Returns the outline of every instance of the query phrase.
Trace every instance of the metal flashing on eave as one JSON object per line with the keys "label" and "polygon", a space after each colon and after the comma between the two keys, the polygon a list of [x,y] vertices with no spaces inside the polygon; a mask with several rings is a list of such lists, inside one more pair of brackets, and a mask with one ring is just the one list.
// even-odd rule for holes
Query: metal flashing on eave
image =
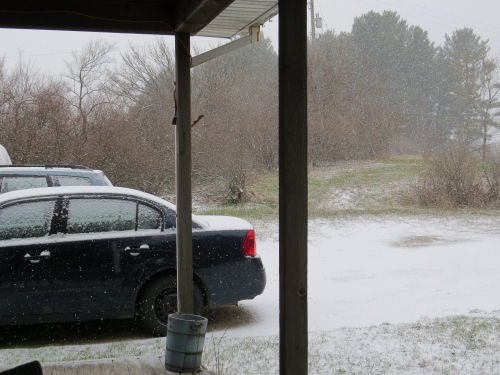
{"label": "metal flashing on eave", "polygon": [[236,0],[230,5],[196,35],[200,36],[230,38],[240,34],[248,34],[249,27],[257,24],[262,25],[271,18],[278,14],[278,0]]}

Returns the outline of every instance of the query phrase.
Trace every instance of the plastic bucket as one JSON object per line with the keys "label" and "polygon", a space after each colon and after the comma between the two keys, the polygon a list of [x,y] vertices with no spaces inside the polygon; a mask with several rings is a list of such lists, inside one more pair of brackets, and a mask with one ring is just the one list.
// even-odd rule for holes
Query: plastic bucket
{"label": "plastic bucket", "polygon": [[195,372],[200,368],[208,320],[201,316],[189,314],[184,314],[172,313],[168,317],[165,362],[165,366],[167,370],[175,372]]}

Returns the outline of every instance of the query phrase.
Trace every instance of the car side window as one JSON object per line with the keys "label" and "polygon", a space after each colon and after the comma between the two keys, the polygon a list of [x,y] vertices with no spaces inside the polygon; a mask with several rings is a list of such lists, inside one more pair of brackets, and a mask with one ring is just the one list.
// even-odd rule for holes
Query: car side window
{"label": "car side window", "polygon": [[40,237],[47,236],[50,230],[50,225],[54,208],[54,200],[44,200],[46,201],[24,202],[7,206],[0,209],[0,240],[4,240],[22,238]]}
{"label": "car side window", "polygon": [[58,186],[92,186],[93,184],[90,178],[74,176],[63,176],[59,175],[54,177],[55,184]]}
{"label": "car side window", "polygon": [[68,212],[67,233],[85,233],[135,230],[137,205],[136,202],[121,199],[87,198],[74,198],[69,200]]}
{"label": "car side window", "polygon": [[162,217],[160,212],[156,209],[146,205],[139,203],[138,206],[138,222],[137,229],[140,230],[156,229],[161,230],[162,221]]}
{"label": "car side window", "polygon": [[167,212],[165,220],[165,229],[174,228],[176,227],[176,213],[174,210],[168,209],[167,208]]}
{"label": "car side window", "polygon": [[6,192],[24,189],[36,188],[43,187],[47,187],[47,181],[46,177],[38,176],[9,176],[7,177],[3,177],[1,181],[0,193],[4,193]]}

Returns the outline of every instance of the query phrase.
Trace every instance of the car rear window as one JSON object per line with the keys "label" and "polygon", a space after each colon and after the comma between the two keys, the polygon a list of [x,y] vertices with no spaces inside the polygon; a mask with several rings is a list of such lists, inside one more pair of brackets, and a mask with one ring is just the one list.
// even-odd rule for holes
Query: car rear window
{"label": "car rear window", "polygon": [[10,176],[8,177],[4,177],[0,179],[1,180],[0,193],[24,189],[36,188],[43,187],[47,187],[47,181],[46,177],[40,176]]}
{"label": "car rear window", "polygon": [[161,229],[161,225],[162,221],[160,212],[153,208],[139,203],[138,210],[138,227],[137,225],[138,230]]}

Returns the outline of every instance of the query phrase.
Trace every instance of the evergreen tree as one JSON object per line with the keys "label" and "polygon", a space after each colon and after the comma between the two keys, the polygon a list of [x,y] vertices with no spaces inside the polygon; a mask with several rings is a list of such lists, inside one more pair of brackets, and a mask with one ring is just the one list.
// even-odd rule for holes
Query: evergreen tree
{"label": "evergreen tree", "polygon": [[362,63],[364,68],[377,76],[380,81],[385,83],[388,89],[388,94],[384,99],[401,118],[401,122],[399,131],[400,137],[406,139],[405,144],[412,143],[419,150],[423,149],[431,140],[435,141],[439,138],[435,130],[434,113],[434,101],[438,91],[436,76],[435,48],[428,38],[427,32],[416,26],[410,26],[394,12],[387,12],[381,13],[370,12],[355,19],[351,33],[358,58]]}
{"label": "evergreen tree", "polygon": [[498,75],[498,65],[492,60],[486,60],[483,66],[480,80],[481,94],[481,98],[478,104],[479,119],[482,138],[481,152],[483,161],[486,158],[487,142],[491,136],[490,131],[491,128],[500,129],[500,83]]}
{"label": "evergreen tree", "polygon": [[440,51],[440,57],[442,64],[442,73],[447,83],[441,104],[444,108],[443,122],[448,122],[448,126],[452,128],[455,140],[468,145],[481,137],[481,118],[484,105],[482,94],[482,86],[492,67],[492,62],[488,58],[489,48],[487,40],[483,40],[469,28],[455,30],[451,36],[446,35],[444,44]]}

